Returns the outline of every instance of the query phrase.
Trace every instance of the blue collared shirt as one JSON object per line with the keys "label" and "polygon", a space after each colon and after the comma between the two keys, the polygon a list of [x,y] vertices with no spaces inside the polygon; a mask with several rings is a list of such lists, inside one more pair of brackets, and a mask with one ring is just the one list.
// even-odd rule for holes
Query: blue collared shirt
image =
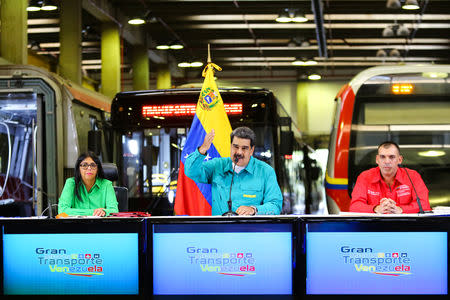
{"label": "blue collared shirt", "polygon": [[[281,191],[278,185],[275,172],[271,166],[264,162],[251,157],[247,166],[240,172],[234,175],[231,197],[232,201],[232,210],[234,211],[241,206],[256,206],[258,214],[269,215],[273,215],[280,214],[283,200]],[[220,215],[229,210],[227,203],[229,199],[230,184],[233,172],[232,165],[232,160],[229,158],[215,158],[205,162],[205,156],[201,154],[196,150],[187,157],[185,163],[185,172],[188,177],[197,182],[211,184],[212,192],[212,215]]]}

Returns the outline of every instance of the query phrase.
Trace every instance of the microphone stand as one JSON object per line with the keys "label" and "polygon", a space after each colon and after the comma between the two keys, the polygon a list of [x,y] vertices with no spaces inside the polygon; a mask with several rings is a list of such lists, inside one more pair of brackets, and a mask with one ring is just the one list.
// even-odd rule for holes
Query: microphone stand
{"label": "microphone stand", "polygon": [[229,196],[229,200],[227,201],[228,207],[228,211],[221,215],[224,216],[228,216],[228,217],[232,216],[236,216],[238,215],[237,213],[232,211],[232,203],[231,194],[233,182],[235,171],[236,166],[239,159],[239,157],[235,157],[234,160],[234,164],[232,176],[230,187]]}
{"label": "microphone stand", "polygon": [[416,200],[418,204],[419,210],[419,214],[423,214],[425,213],[422,206],[420,199],[417,193],[414,185],[412,181],[406,168],[402,166],[399,166],[404,169],[414,190],[416,196]]}
{"label": "microphone stand", "polygon": [[50,203],[48,198],[49,198],[48,194],[42,190],[42,189],[38,187],[37,189],[38,191],[43,193],[47,198],[47,208],[46,208],[41,212],[41,216],[43,216],[45,211],[48,210],[49,210],[48,217],[51,218],[49,219],[54,218],[52,209],[54,206],[58,206],[58,204],[52,204]]}

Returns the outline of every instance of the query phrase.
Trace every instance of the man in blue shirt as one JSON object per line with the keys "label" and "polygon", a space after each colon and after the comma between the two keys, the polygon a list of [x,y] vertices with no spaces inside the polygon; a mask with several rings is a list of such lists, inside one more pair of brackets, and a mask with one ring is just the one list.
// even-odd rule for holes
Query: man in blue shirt
{"label": "man in blue shirt", "polygon": [[232,204],[232,210],[241,215],[271,214],[273,215],[280,214],[283,200],[281,192],[277,182],[276,175],[272,167],[266,163],[257,159],[252,156],[255,148],[255,134],[249,127],[238,127],[231,134],[231,157],[221,158],[215,158],[209,161],[205,161],[206,152],[208,151],[213,141],[215,133],[213,130],[206,135],[203,144],[186,158],[185,165],[185,172],[188,177],[197,182],[211,184],[212,190],[212,215],[220,215],[228,211],[228,204],[230,187],[234,168],[234,176],[231,194]]}

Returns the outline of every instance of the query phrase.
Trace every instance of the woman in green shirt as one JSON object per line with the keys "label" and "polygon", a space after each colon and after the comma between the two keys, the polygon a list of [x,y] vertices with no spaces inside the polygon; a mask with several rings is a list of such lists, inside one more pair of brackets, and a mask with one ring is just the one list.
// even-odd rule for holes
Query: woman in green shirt
{"label": "woman in green shirt", "polygon": [[94,153],[90,152],[86,152],[77,159],[75,166],[75,176],[67,179],[59,200],[58,209],[58,213],[65,213],[68,215],[90,215],[103,217],[113,213],[118,212],[118,204],[112,182],[104,178],[104,172],[100,161]]}

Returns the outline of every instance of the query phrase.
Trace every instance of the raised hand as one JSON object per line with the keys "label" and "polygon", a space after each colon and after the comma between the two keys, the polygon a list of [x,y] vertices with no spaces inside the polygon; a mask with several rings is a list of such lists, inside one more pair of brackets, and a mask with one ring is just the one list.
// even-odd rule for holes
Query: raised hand
{"label": "raised hand", "polygon": [[215,136],[215,132],[213,128],[205,137],[203,144],[199,147],[199,152],[203,155],[207,154],[206,153],[209,149],[210,148]]}

